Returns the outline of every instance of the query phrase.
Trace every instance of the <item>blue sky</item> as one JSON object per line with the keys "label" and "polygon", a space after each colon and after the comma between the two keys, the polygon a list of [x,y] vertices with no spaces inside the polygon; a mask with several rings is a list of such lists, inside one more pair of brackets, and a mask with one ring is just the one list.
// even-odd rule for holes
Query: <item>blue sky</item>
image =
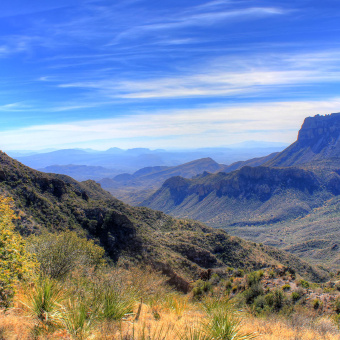
{"label": "blue sky", "polygon": [[258,0],[164,1],[141,0],[91,1],[63,0],[56,2],[41,0],[0,2],[0,148],[4,150],[85,147],[104,149],[114,146],[124,148],[138,147],[167,148],[222,146],[247,140],[293,142],[305,116],[340,112],[340,1],[262,1]]}

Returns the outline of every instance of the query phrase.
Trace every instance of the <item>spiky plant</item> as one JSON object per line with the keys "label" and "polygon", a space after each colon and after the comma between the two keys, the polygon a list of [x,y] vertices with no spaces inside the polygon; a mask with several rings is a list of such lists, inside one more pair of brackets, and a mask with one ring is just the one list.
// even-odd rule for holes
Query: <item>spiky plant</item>
{"label": "spiky plant", "polygon": [[222,308],[217,310],[216,310],[209,316],[209,320],[204,326],[204,330],[209,339],[220,340],[248,340],[257,338],[257,335],[253,333],[246,333],[242,332],[241,325],[241,319],[236,315],[232,312]]}
{"label": "spiky plant", "polygon": [[38,334],[43,333],[49,333],[54,331],[61,326],[61,316],[62,304],[66,297],[66,295],[61,285],[54,280],[48,277],[41,277],[31,286],[27,287],[21,301],[20,301],[24,308],[27,314],[34,318],[35,322],[34,332]]}

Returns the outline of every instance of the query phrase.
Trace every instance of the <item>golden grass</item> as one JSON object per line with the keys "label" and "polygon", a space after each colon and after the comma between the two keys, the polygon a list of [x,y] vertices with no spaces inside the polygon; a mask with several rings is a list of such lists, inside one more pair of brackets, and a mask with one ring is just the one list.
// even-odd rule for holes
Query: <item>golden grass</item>
{"label": "golden grass", "polygon": [[[173,308],[173,304],[166,300],[158,303],[157,310],[159,314],[159,318],[155,318],[155,305],[142,304],[141,312],[138,321],[135,320],[135,315],[131,315],[122,321],[102,322],[94,327],[88,339],[99,340],[141,340],[145,339],[156,340],[181,340],[179,334],[184,331],[189,326],[196,325],[199,327],[200,322],[204,321],[206,316],[197,303],[190,303],[185,296],[178,296],[174,296],[175,301],[175,305],[181,304],[180,313]],[[290,319],[276,316],[272,316],[267,318],[257,318],[245,313],[242,316],[242,331],[246,333],[250,332],[254,332],[258,334],[258,339],[265,340],[340,340],[340,333],[330,318],[325,317],[313,319],[308,315],[298,315]],[[6,313],[0,312],[0,339],[5,340],[32,340],[31,331],[34,326],[34,321],[30,318],[24,316],[20,310],[16,308]],[[59,339],[70,340],[72,339],[64,329],[47,336],[34,339]],[[139,306],[136,304],[136,313]],[[181,298],[184,302],[179,302]]]}
{"label": "golden grass", "polygon": [[268,319],[256,318],[248,316],[244,319],[243,326],[243,330],[247,332],[254,332],[258,333],[261,340],[339,340],[340,336],[338,331],[330,318],[325,318],[317,320],[311,325],[293,325],[288,320],[281,318],[276,318],[272,317]]}

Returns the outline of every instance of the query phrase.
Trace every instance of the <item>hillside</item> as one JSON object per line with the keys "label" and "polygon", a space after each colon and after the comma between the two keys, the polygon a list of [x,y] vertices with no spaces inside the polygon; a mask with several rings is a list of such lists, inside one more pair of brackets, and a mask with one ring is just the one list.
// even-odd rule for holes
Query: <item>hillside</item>
{"label": "hillside", "polygon": [[118,175],[111,179],[109,178],[105,178],[99,181],[102,187],[114,196],[128,204],[137,205],[148,197],[162,185],[164,181],[173,176],[181,176],[187,178],[191,178],[206,171],[211,173],[223,170],[225,166],[217,163],[210,158],[203,158],[173,167],[158,166],[156,167],[149,167],[141,169],[131,175],[126,173]]}
{"label": "hillside", "polygon": [[13,197],[21,220],[18,224],[23,235],[45,229],[55,231],[71,228],[81,233],[85,231],[89,237],[98,239],[105,248],[109,256],[115,261],[119,259],[152,264],[155,267],[160,269],[178,283],[184,291],[186,283],[175,272],[185,278],[190,279],[204,269],[228,266],[236,267],[259,268],[266,266],[283,264],[292,268],[302,275],[312,280],[322,280],[326,277],[325,272],[310,265],[294,256],[267,246],[260,246],[229,235],[225,232],[208,227],[198,222],[175,219],[160,212],[144,208],[133,208],[122,203],[103,190],[93,180],[80,183],[67,176],[46,174],[31,169],[0,152],[0,193]]}
{"label": "hillside", "polygon": [[340,176],[335,173],[329,181],[324,181],[311,171],[295,168],[284,168],[252,167],[246,166],[239,170],[229,173],[206,174],[190,180],[179,177],[174,177],[167,180],[160,189],[142,204],[153,209],[158,209],[176,216],[194,218],[219,227],[231,224],[243,225],[271,223],[294,218],[304,215],[313,209],[340,192]]}

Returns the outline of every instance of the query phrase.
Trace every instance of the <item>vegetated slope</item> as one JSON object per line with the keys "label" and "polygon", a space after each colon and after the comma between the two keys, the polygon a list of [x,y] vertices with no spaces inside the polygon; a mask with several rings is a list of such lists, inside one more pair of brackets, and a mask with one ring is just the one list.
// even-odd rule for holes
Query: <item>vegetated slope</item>
{"label": "vegetated slope", "polygon": [[179,177],[174,177],[167,180],[160,189],[142,204],[153,209],[158,209],[176,216],[194,218],[208,223],[214,226],[224,226],[232,224],[242,225],[271,223],[298,217],[306,214],[315,207],[319,206],[326,200],[340,193],[340,176],[336,174],[327,182],[317,177],[312,171],[296,168],[248,167],[229,173],[206,174],[190,180]]}
{"label": "vegetated slope", "polygon": [[307,117],[304,122],[299,132],[297,141],[280,153],[275,157],[264,164],[266,165],[280,167],[285,166],[309,165],[315,168],[316,166],[325,167],[340,168],[340,113],[335,113],[323,116],[317,115],[313,117]]}
{"label": "vegetated slope", "polygon": [[171,278],[185,286],[185,281],[176,275],[175,271],[185,277],[191,278],[205,268],[217,268],[225,266],[259,268],[264,266],[281,264],[289,266],[310,280],[325,280],[325,272],[310,265],[294,256],[270,247],[257,245],[229,235],[224,231],[211,228],[195,221],[177,220],[161,212],[143,208],[133,208],[114,198],[93,181],[80,183],[67,176],[46,174],[28,168],[0,152],[0,189],[2,194],[13,196],[19,214],[22,219],[19,224],[23,234],[45,229],[56,231],[68,228],[86,232],[90,236],[98,239],[113,260],[123,259],[151,264],[167,273]]}
{"label": "vegetated slope", "polygon": [[280,248],[290,252],[313,263],[321,263],[335,270],[339,270],[340,266],[340,230],[339,225],[340,213],[340,197],[338,196],[327,201],[322,205],[311,210],[307,215],[293,220],[270,224],[256,225],[258,226],[247,225],[240,227],[235,225],[226,227],[227,232],[252,241],[259,242]]}
{"label": "vegetated slope", "polygon": [[205,158],[172,167],[161,166],[144,168],[139,170],[133,174],[121,174],[111,179],[105,178],[99,181],[99,182],[104,189],[109,191],[112,195],[122,200],[126,203],[134,205],[138,204],[148,197],[161,186],[164,181],[169,178],[175,176],[181,176],[186,178],[190,178],[202,173],[205,171],[210,172],[216,172],[222,170],[225,166],[219,164],[210,158]]}

